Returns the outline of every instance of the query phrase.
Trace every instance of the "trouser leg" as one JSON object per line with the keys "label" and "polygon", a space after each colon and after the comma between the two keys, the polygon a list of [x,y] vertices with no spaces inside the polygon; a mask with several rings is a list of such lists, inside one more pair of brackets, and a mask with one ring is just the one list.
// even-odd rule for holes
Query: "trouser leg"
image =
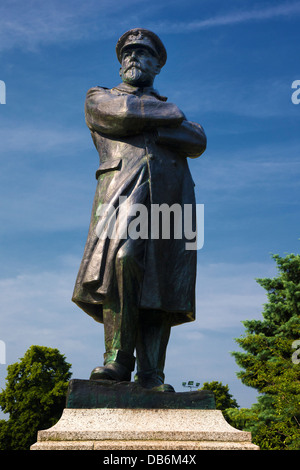
{"label": "trouser leg", "polygon": [[[125,380],[130,380],[130,372],[134,370],[135,359],[133,355],[136,343],[137,329],[139,314],[140,291],[141,289],[144,271],[144,262],[145,240],[134,240],[133,244],[131,240],[127,240],[118,251],[115,262],[115,287],[118,293],[109,297],[103,306],[103,316],[105,340],[104,368],[96,368],[93,377],[98,379],[105,378],[107,373],[113,378]],[[107,369],[115,370],[116,374],[107,371]]]}
{"label": "trouser leg", "polygon": [[141,310],[140,312],[137,336],[136,350],[137,354],[137,373],[134,379],[142,385],[151,388],[160,385],[164,383],[164,370],[166,351],[170,335],[171,325],[170,315],[164,312],[153,310]]}

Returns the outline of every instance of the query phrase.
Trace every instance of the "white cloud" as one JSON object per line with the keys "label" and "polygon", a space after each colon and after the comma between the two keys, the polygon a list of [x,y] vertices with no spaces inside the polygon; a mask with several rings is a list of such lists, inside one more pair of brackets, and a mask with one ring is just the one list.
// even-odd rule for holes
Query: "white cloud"
{"label": "white cloud", "polygon": [[262,319],[263,304],[267,302],[264,289],[256,283],[255,278],[264,277],[273,277],[277,274],[274,263],[246,263],[242,264],[234,263],[220,263],[201,265],[201,254],[200,254],[196,292],[197,296],[197,310],[196,321],[172,328],[166,363],[166,380],[174,386],[177,391],[184,391],[181,385],[183,380],[191,380],[203,382],[216,380],[229,385],[229,389],[240,406],[247,407],[256,401],[257,391],[244,386],[236,377],[236,372],[240,370],[230,352],[240,349],[234,339],[245,333],[245,329],[241,322],[245,320]]}
{"label": "white cloud", "polygon": [[59,44],[63,46],[72,42],[87,39],[96,34],[106,38],[115,35],[115,31],[121,29],[126,31],[128,21],[138,20],[138,16],[135,12],[134,6],[144,4],[141,11],[144,15],[149,3],[145,0],[128,0],[124,3],[117,0],[87,0],[83,2],[79,0],[67,1],[62,2],[57,0],[46,2],[42,0],[28,0],[24,2],[17,0],[1,2],[0,9],[0,51],[16,47],[33,51],[43,44]]}
{"label": "white cloud", "polygon": [[[37,265],[34,272],[28,272],[0,280],[1,311],[0,315],[1,329],[1,340],[5,342],[7,349],[7,364],[17,361],[32,344],[58,348],[73,365],[74,378],[87,378],[92,368],[96,365],[102,364],[102,355],[104,350],[103,327],[90,318],[70,301],[80,259],[72,254],[57,260],[57,270],[39,271]],[[195,375],[201,367],[201,376],[206,380],[211,377],[228,383],[234,376],[236,367],[229,351],[234,349],[233,335],[239,334],[242,330],[241,320],[259,318],[262,310],[262,305],[266,300],[263,289],[255,282],[254,277],[266,277],[274,275],[274,266],[270,264],[248,263],[242,265],[220,263],[204,266],[200,264],[198,271],[197,292],[197,318],[195,322],[173,328],[168,352],[166,372],[168,379],[180,386],[180,380],[186,378],[197,379]]]}
{"label": "white cloud", "polygon": [[254,278],[274,276],[276,270],[273,263],[268,264],[255,262],[251,263],[239,264],[218,263],[201,266],[201,253],[199,259],[197,287],[198,324],[197,329],[200,333],[206,330],[220,330],[237,327],[243,320],[257,318],[261,318],[262,306],[267,300],[265,291],[255,280]]}
{"label": "white cloud", "polygon": [[[299,156],[300,148],[297,142],[284,143],[274,147],[272,143],[266,143],[247,148],[243,147],[235,151],[231,150],[227,151],[225,147],[220,153],[218,148],[207,148],[207,159],[189,161],[190,168],[196,185],[196,193],[200,204],[204,195],[209,199],[210,203],[218,201],[218,205],[234,199],[244,203],[260,204],[273,204],[274,209],[277,204],[288,203],[293,206],[299,205],[299,191],[300,161]],[[235,223],[232,218],[231,223]]]}
{"label": "white cloud", "polygon": [[2,3],[0,9],[0,22],[1,28],[0,41],[2,50],[17,46],[24,48],[34,49],[38,43],[49,43],[63,40],[69,38],[75,40],[80,34],[81,38],[84,34],[74,22],[74,11],[70,8],[59,7],[57,2],[48,3],[31,0],[25,3],[17,1]]}
{"label": "white cloud", "polygon": [[71,177],[67,171],[49,169],[43,172],[32,171],[27,181],[28,172],[20,172],[24,180],[22,185],[15,180],[15,174],[10,175],[10,184],[7,184],[7,175],[5,185],[2,189],[2,195],[5,194],[5,204],[2,204],[0,211],[2,234],[9,233],[17,233],[21,237],[23,233],[29,233],[46,232],[50,233],[63,230],[72,230],[80,228],[88,228],[93,195],[96,185],[96,180],[92,175],[81,176],[77,174]]}
{"label": "white cloud", "polygon": [[[36,50],[40,45],[58,43],[64,45],[75,41],[89,39],[92,35],[105,38],[114,37],[117,31],[121,31],[147,23],[147,27],[159,33],[168,34],[180,34],[205,29],[257,21],[270,20],[274,18],[290,18],[300,14],[300,3],[291,2],[269,7],[262,7],[245,10],[232,11],[226,14],[212,16],[208,18],[199,20],[177,22],[171,21],[159,21],[151,22],[151,18],[163,16],[163,5],[156,3],[152,4],[145,0],[128,0],[124,3],[117,0],[89,0],[82,2],[78,0],[61,2],[57,0],[50,2],[44,2],[40,0],[29,0],[25,2],[14,0],[0,3],[0,51],[15,47],[32,50]],[[172,8],[174,3],[168,2],[167,8]]]}
{"label": "white cloud", "polygon": [[227,14],[218,16],[218,15],[205,19],[181,22],[173,22],[163,21],[155,24],[155,30],[166,33],[188,33],[199,30],[221,26],[225,26],[255,21],[269,20],[274,18],[283,17],[294,17],[300,14],[300,4],[292,2],[265,8],[255,8],[251,10],[242,10],[235,12],[230,12]]}
{"label": "white cloud", "polygon": [[[183,380],[194,380],[202,382],[216,380],[229,385],[230,391],[237,400],[240,406],[249,406],[256,401],[257,392],[244,386],[236,377],[236,373],[239,369],[230,353],[239,349],[234,339],[245,332],[241,320],[261,318],[262,304],[267,300],[264,291],[255,281],[254,277],[273,277],[275,273],[274,265],[259,263],[231,264],[219,263],[202,266],[201,261],[198,270],[197,293],[197,316],[195,322],[179,326],[173,328],[167,352],[167,357],[165,370],[166,382],[172,384],[177,392],[185,391],[181,384]],[[80,260],[77,256],[70,254],[57,261],[57,270],[39,271],[37,266],[34,272],[28,272],[0,280],[1,311],[0,316],[1,331],[0,340],[4,341],[6,346],[7,365],[18,361],[32,344],[36,344],[59,349],[72,365],[73,378],[87,379],[93,367],[103,364],[104,342],[104,327],[97,323],[70,301]],[[5,365],[1,365],[0,388],[5,386]]]}
{"label": "white cloud", "polygon": [[[70,337],[70,333],[80,336],[80,328],[75,327],[78,320],[70,322],[71,311],[81,311],[71,303],[71,298],[80,258],[70,254],[62,259],[57,259],[57,270],[47,271],[40,271],[37,265],[34,272],[25,272],[12,277],[0,279],[1,313],[1,339],[5,341],[15,338],[17,342],[22,341],[33,341],[33,337],[42,339],[44,335],[39,335],[39,331],[45,331],[51,340],[57,338]],[[273,276],[277,273],[274,263],[252,263],[238,264],[218,263],[202,266],[200,260],[198,269],[197,288],[197,321],[187,325],[191,339],[204,335],[206,330],[224,330],[236,327],[242,320],[260,317],[263,303],[267,301],[264,289],[256,283],[255,278]]]}
{"label": "white cloud", "polygon": [[[28,124],[15,128],[8,126],[3,127],[0,131],[1,150],[3,155],[2,162],[2,172],[0,177],[1,197],[6,201],[0,207],[1,227],[1,233],[46,230],[51,231],[65,229],[69,230],[79,226],[88,226],[93,193],[96,187],[96,180],[94,176],[98,158],[87,128],[81,130],[59,129],[55,126],[46,127]],[[86,160],[86,170],[84,174],[76,170],[74,161],[78,162],[79,158],[79,165]],[[88,158],[90,151],[93,157]],[[87,209],[85,204],[90,205]]]}
{"label": "white cloud", "polygon": [[263,119],[293,116],[297,119],[298,111],[297,106],[293,105],[291,101],[292,91],[291,85],[292,81],[290,77],[278,78],[278,76],[273,76],[272,78],[256,79],[244,77],[240,78],[238,72],[234,78],[218,80],[214,77],[207,76],[204,83],[202,79],[200,87],[198,77],[190,77],[190,88],[187,88],[178,90],[178,87],[169,88],[169,96],[172,95],[172,100],[184,109],[187,115],[192,114],[203,116],[207,113],[223,113],[236,115],[244,117]]}
{"label": "white cloud", "polygon": [[22,151],[22,154],[29,151],[31,154],[38,153],[43,153],[57,149],[59,149],[64,155],[78,150],[78,148],[85,148],[90,142],[88,132],[84,126],[79,129],[74,130],[57,128],[53,123],[50,123],[45,127],[39,123],[34,124],[28,124],[20,125],[16,128],[14,124],[7,124],[1,127],[0,130],[1,152],[18,152]]}
{"label": "white cloud", "polygon": [[[57,261],[57,270],[45,271],[36,266],[34,272],[24,272],[13,277],[0,279],[1,310],[0,314],[1,334],[0,339],[6,343],[7,364],[9,364],[18,360],[32,344],[42,345],[59,349],[74,366],[73,370],[78,371],[87,378],[93,363],[97,361],[102,344],[100,345],[102,329],[73,303],[71,299],[80,259],[72,256],[68,256]],[[99,347],[94,344],[99,334]]]}

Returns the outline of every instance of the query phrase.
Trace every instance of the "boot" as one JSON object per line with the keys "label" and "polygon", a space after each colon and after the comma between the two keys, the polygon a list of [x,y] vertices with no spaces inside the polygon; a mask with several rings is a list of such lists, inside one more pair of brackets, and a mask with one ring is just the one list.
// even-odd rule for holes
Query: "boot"
{"label": "boot", "polygon": [[134,369],[135,362],[135,358],[122,350],[118,350],[113,353],[112,352],[104,354],[105,361],[104,362],[104,366],[100,366],[93,369],[92,374],[91,372],[90,380],[102,380],[125,381],[131,381],[131,373]]}
{"label": "boot", "polygon": [[163,372],[156,369],[152,369],[154,370],[145,371],[141,372],[137,372],[134,377],[135,382],[139,384],[141,387],[155,391],[166,392],[175,392],[174,388],[169,384],[164,384],[164,376]]}

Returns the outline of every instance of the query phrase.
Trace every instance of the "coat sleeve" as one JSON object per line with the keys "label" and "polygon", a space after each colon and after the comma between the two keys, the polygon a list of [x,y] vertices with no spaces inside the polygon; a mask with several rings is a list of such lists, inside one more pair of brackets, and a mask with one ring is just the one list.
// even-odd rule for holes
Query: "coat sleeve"
{"label": "coat sleeve", "polygon": [[158,136],[157,143],[159,144],[173,147],[179,153],[185,156],[192,158],[197,158],[205,151],[207,142],[206,136],[202,126],[196,123],[184,120],[180,126],[176,129],[166,128],[167,127],[157,129]]}
{"label": "coat sleeve", "polygon": [[85,104],[85,114],[86,122],[89,128],[108,135],[123,136],[137,134],[145,130],[157,128],[158,126],[179,127],[185,117],[176,105],[158,100],[152,96],[147,99],[142,99],[134,95],[128,94],[113,94],[110,90],[98,87],[94,87],[88,91]]}

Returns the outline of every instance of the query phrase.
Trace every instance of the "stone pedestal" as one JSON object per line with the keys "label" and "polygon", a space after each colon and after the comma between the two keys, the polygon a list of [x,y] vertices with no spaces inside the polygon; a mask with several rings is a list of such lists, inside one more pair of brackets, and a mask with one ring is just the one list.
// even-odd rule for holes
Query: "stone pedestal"
{"label": "stone pedestal", "polygon": [[171,450],[255,450],[259,448],[251,443],[251,433],[237,430],[226,422],[221,411],[213,409],[214,403],[213,395],[208,391],[177,393],[154,392],[140,389],[136,384],[128,383],[98,383],[87,381],[71,381],[66,406],[60,419],[54,426],[49,429],[39,431],[37,441],[30,450]]}
{"label": "stone pedestal", "polygon": [[236,430],[225,421],[221,411],[217,410],[131,409],[65,409],[61,418],[52,428],[38,432],[38,442],[32,446],[30,450],[168,450],[253,450],[258,448],[251,443],[251,433]]}

